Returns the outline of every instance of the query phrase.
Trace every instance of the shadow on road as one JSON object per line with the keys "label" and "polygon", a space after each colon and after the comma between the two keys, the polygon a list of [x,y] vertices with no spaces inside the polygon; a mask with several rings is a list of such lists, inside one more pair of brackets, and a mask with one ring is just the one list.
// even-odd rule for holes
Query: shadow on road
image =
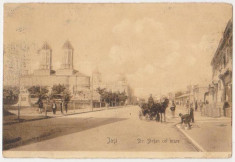
{"label": "shadow on road", "polygon": [[50,119],[44,120],[39,120],[31,122],[25,122],[17,124],[9,125],[4,125],[3,128],[3,150],[7,150],[16,147],[24,145],[54,138],[65,135],[87,130],[93,128],[105,125],[116,122],[122,121],[128,119],[126,118],[54,118]]}

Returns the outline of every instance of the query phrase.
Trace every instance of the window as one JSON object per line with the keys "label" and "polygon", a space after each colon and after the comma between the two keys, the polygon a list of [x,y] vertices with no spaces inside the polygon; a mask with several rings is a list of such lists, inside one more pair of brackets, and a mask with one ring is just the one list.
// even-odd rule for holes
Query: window
{"label": "window", "polygon": [[221,90],[221,81],[219,81],[218,85],[218,89]]}
{"label": "window", "polygon": [[224,68],[226,65],[226,61],[227,63],[226,58],[226,52],[223,56],[223,62]]}
{"label": "window", "polygon": [[230,52],[230,48],[228,46],[226,49],[226,56],[227,60],[226,61],[226,65],[228,63],[231,57],[229,56],[231,55]]}

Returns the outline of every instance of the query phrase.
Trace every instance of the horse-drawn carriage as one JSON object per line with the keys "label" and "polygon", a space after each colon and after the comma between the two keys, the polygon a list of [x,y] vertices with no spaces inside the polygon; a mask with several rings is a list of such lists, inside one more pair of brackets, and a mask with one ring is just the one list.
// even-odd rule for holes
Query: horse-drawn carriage
{"label": "horse-drawn carriage", "polygon": [[163,99],[165,100],[161,103],[144,103],[141,105],[140,106],[141,110],[139,112],[139,119],[142,120],[142,119],[149,120],[154,120],[163,122],[162,121],[162,113],[164,117],[164,122],[165,120],[165,111],[168,105],[169,101],[168,99]]}

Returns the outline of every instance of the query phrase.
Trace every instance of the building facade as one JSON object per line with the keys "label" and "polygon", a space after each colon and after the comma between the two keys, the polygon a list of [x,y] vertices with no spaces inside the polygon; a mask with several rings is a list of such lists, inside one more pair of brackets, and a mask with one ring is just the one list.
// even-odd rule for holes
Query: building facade
{"label": "building facade", "polygon": [[194,97],[193,94],[192,94],[188,92],[185,93],[180,96],[176,97],[175,98],[175,103],[179,105],[185,106],[187,102],[188,101],[192,102],[191,101],[190,99]]}
{"label": "building facade", "polygon": [[233,24],[232,20],[229,20],[226,27],[217,49],[211,62],[212,70],[213,68],[212,82],[209,86],[209,105],[212,105],[213,111],[216,113],[211,113],[215,116],[222,116],[231,117],[232,107],[232,55],[233,33]]}
{"label": "building facade", "polygon": [[194,96],[193,100],[194,102],[198,102],[202,101],[200,102],[205,102],[205,93],[208,92],[208,86],[206,85],[201,85],[197,84],[199,85],[194,85],[193,88],[193,98]]}
{"label": "building facade", "polygon": [[19,102],[22,106],[26,106],[30,105],[30,97],[27,91],[28,88],[32,86],[43,86],[48,87],[49,92],[52,86],[60,84],[65,86],[69,90],[72,95],[71,101],[75,103],[81,103],[84,105],[90,105],[91,100],[90,81],[90,77],[78,71],[73,68],[73,55],[74,49],[70,42],[66,41],[62,47],[63,53],[63,59],[61,62],[61,67],[57,70],[53,70],[52,65],[52,48],[47,44],[49,43],[44,43],[42,47],[39,51],[40,57],[40,67],[31,74],[22,75],[20,78],[20,89]]}

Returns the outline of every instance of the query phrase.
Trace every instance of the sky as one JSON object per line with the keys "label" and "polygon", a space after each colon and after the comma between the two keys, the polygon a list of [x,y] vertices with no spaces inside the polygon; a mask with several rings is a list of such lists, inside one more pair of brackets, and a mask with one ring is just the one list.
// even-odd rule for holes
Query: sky
{"label": "sky", "polygon": [[62,61],[63,45],[65,41],[69,40],[74,48],[74,68],[85,74],[90,75],[96,68],[101,72],[104,80],[112,80],[119,74],[124,75],[135,92],[136,96],[142,96],[151,94],[155,95],[172,91],[185,89],[188,84],[200,84],[209,83],[212,77],[212,70],[210,64],[212,58],[217,48],[227,23],[232,17],[232,6],[225,4],[188,3],[188,4],[161,3],[137,4],[45,4],[4,4],[4,45],[14,42],[26,42],[32,46],[30,53],[30,67],[31,71],[38,68],[39,64],[39,56],[38,51],[45,41],[50,45],[53,51],[52,64],[54,70],[59,69]]}

